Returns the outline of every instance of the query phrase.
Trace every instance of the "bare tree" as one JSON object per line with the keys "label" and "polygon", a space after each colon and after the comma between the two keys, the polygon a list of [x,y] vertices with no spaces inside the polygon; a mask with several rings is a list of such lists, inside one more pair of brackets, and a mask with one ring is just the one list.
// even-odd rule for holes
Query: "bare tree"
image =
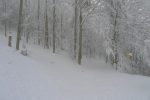
{"label": "bare tree", "polygon": [[78,53],[78,64],[81,64],[82,62],[82,56],[83,42],[82,44],[83,40],[83,26],[85,22],[89,16],[90,15],[91,15],[93,11],[98,7],[96,6],[100,6],[99,5],[100,0],[95,1],[95,4],[94,2],[93,7],[92,5],[90,9],[89,9],[87,14],[83,16],[83,11],[85,7],[86,9],[86,5],[89,6],[90,1],[88,0],[80,0],[78,1],[76,6],[78,7],[79,11],[79,37],[78,42],[79,40],[78,45],[79,46]]}

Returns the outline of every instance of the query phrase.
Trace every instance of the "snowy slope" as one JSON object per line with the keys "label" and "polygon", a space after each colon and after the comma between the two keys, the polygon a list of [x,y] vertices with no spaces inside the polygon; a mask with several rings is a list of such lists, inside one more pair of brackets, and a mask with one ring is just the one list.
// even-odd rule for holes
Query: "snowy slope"
{"label": "snowy slope", "polygon": [[71,61],[70,59],[62,55],[52,54],[49,50],[45,50],[35,46],[29,47],[29,56],[25,57],[23,56],[12,48],[7,47],[7,42],[1,35],[0,40],[0,100],[150,100],[150,77],[137,76],[119,73],[114,71],[107,65],[102,61],[88,60],[84,62],[83,66],[79,66]]}

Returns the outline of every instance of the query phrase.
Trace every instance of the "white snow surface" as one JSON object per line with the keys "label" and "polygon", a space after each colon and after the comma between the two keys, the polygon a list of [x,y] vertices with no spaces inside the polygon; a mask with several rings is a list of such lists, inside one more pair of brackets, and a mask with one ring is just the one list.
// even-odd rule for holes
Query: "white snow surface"
{"label": "white snow surface", "polygon": [[112,69],[102,60],[84,60],[82,67],[76,64],[68,57],[63,55],[57,54],[52,54],[50,50],[45,50],[40,47],[36,46],[28,46],[28,50],[29,56],[26,57],[22,55],[12,47],[12,48],[7,47],[7,39],[0,35],[0,100],[150,100],[150,77],[141,76],[135,75],[130,75],[117,72]]}

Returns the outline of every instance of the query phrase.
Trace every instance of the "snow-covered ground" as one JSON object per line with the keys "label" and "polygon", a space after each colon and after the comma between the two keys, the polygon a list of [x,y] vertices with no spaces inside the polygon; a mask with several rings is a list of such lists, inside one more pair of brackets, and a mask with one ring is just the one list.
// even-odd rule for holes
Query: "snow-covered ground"
{"label": "snow-covered ground", "polygon": [[0,35],[0,100],[150,100],[150,77],[131,75],[116,72],[107,65],[101,60],[100,61],[96,60],[90,60],[84,61],[84,65],[80,66],[76,64],[66,56],[58,54],[52,54],[50,50],[45,50],[39,47],[35,46],[29,46],[29,57],[22,56],[19,52],[15,51],[14,47],[12,48],[7,47],[7,42],[5,38]]}

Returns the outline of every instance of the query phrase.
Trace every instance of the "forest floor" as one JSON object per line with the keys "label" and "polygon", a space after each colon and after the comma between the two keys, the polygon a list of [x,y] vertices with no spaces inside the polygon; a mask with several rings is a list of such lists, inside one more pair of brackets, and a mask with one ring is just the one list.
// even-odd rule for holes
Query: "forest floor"
{"label": "forest floor", "polygon": [[0,35],[0,100],[150,100],[150,77],[134,75],[125,74],[114,71],[113,69],[102,60],[84,60],[82,67],[76,64],[68,57],[63,55],[57,54],[52,54],[50,50],[46,50],[36,46],[29,46],[28,49],[29,56],[24,56],[14,49],[14,45],[11,49],[7,45],[7,39]]}

